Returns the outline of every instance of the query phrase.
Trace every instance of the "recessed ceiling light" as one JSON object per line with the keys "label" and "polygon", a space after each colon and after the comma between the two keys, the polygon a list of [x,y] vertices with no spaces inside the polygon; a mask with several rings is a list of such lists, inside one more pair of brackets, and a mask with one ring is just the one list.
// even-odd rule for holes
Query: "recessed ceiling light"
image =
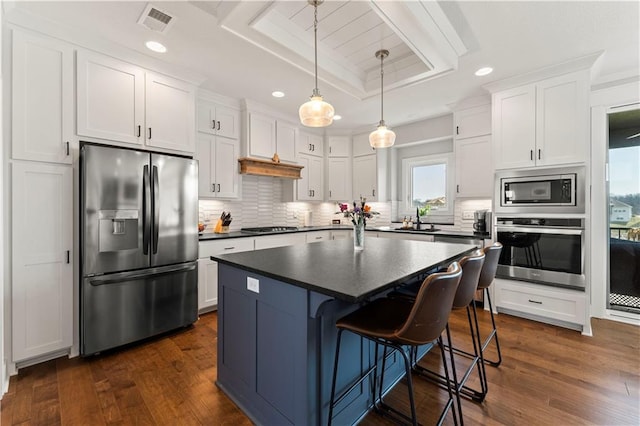
{"label": "recessed ceiling light", "polygon": [[490,74],[493,70],[493,68],[489,67],[484,67],[479,69],[475,72],[476,77],[477,76],[484,76]]}
{"label": "recessed ceiling light", "polygon": [[285,96],[285,94],[283,92],[279,91],[274,91],[273,93],[272,91],[272,96],[277,98],[281,98]]}
{"label": "recessed ceiling light", "polygon": [[333,120],[340,120],[342,117],[339,115],[335,114],[333,117]]}
{"label": "recessed ceiling light", "polygon": [[147,41],[145,44],[147,48],[155,52],[162,53],[166,53],[167,49],[164,45],[156,41]]}

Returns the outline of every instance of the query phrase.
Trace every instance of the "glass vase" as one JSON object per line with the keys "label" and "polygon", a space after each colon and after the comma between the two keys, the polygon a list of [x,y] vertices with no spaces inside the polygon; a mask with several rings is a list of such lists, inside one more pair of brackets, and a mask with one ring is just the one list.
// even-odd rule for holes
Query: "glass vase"
{"label": "glass vase", "polygon": [[364,250],[364,245],[365,227],[363,222],[358,224],[354,224],[353,231],[353,238],[354,250]]}

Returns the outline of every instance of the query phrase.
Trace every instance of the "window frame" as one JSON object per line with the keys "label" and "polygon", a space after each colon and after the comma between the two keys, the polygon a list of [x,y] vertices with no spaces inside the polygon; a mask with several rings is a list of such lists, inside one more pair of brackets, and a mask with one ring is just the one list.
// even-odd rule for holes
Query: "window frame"
{"label": "window frame", "polygon": [[445,182],[445,196],[447,200],[447,205],[445,209],[432,210],[428,215],[432,217],[449,216],[453,216],[454,212],[454,203],[455,169],[454,153],[447,153],[445,154],[435,154],[406,158],[402,159],[402,193],[400,207],[402,211],[398,213],[401,216],[415,216],[415,207],[412,206],[411,198],[413,187],[412,176],[414,167],[418,167],[441,164],[445,164],[446,171]]}

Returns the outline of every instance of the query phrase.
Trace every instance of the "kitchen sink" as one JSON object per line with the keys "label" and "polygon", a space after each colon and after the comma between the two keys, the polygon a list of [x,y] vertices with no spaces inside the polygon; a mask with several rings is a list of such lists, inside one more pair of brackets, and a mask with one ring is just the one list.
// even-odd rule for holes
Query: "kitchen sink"
{"label": "kitchen sink", "polygon": [[433,232],[440,231],[440,229],[436,228],[427,228],[415,229],[395,228],[395,230],[402,231],[422,232]]}

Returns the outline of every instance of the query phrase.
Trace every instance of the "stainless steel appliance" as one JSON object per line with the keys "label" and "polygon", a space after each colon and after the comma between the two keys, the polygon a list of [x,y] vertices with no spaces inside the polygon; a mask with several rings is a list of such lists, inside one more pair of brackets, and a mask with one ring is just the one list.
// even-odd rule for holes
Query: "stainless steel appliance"
{"label": "stainless steel appliance", "polygon": [[496,192],[495,197],[496,201],[495,212],[500,213],[569,213],[580,214],[585,212],[584,178],[585,174],[584,167],[569,167],[560,169],[537,169],[517,171],[503,171],[496,174]]}
{"label": "stainless steel appliance", "polygon": [[474,212],[474,219],[473,228],[475,232],[480,233],[487,233],[491,226],[491,212],[484,210],[478,210]]}
{"label": "stainless steel appliance", "polygon": [[516,217],[497,217],[496,221],[497,241],[503,244],[503,248],[496,275],[498,277],[535,282],[554,286],[578,289],[584,289],[585,285],[584,266],[584,250],[585,246],[584,231],[584,218],[538,218]]}
{"label": "stainless steel appliance", "polygon": [[80,154],[80,231],[81,253],[80,326],[80,353],[84,356],[129,343],[193,323],[197,319],[198,195],[198,163],[194,160],[175,156],[82,143]]}

